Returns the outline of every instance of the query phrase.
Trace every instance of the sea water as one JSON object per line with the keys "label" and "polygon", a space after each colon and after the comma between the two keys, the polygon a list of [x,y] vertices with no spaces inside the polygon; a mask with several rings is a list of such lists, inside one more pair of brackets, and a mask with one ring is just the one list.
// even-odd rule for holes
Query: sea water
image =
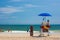
{"label": "sea water", "polygon": [[[26,31],[30,29],[30,25],[0,25],[0,29],[5,30],[13,30],[22,31]],[[53,24],[55,25],[50,25],[50,30],[60,30],[60,24]],[[35,31],[39,31],[41,29],[41,25],[32,25],[33,27],[34,32]]]}

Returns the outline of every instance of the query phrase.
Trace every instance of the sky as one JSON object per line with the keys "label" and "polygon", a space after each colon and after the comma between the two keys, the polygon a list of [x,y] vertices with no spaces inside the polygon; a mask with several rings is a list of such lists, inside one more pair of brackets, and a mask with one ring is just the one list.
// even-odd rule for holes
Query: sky
{"label": "sky", "polygon": [[60,0],[0,0],[0,24],[41,24],[43,17],[37,15],[43,13],[48,13],[52,15],[52,17],[48,17],[45,19],[49,19],[51,24],[60,24],[60,17],[59,19],[60,15]]}

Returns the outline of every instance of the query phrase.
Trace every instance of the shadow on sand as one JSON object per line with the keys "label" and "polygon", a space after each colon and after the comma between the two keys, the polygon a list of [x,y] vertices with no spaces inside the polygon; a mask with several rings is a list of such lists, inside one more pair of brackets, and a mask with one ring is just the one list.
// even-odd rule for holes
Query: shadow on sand
{"label": "shadow on sand", "polygon": [[48,37],[46,36],[31,36],[34,37],[38,38],[41,37]]}

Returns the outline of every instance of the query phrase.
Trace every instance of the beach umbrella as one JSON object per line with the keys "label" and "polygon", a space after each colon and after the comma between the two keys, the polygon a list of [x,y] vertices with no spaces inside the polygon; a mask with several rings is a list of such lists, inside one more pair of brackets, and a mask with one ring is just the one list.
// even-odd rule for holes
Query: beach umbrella
{"label": "beach umbrella", "polygon": [[53,16],[51,14],[47,13],[42,13],[37,16],[43,16],[44,17],[43,20],[45,20],[47,16]]}
{"label": "beach umbrella", "polygon": [[52,16],[48,13],[42,13],[40,14],[38,15],[40,16]]}

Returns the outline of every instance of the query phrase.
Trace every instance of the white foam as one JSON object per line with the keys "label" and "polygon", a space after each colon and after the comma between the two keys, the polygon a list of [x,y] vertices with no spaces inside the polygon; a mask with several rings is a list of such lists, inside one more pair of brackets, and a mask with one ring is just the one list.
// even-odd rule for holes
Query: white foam
{"label": "white foam", "polygon": [[27,31],[11,31],[7,32],[9,31],[5,31],[3,32],[14,33],[27,33]]}
{"label": "white foam", "polygon": [[[15,30],[16,31],[12,30],[14,31],[11,31],[7,32],[9,31],[4,31],[4,33],[29,33],[31,32],[23,31],[17,31]],[[59,33],[51,30],[50,30],[49,32],[52,34]],[[37,31],[33,31],[33,33],[39,34],[41,32]]]}
{"label": "white foam", "polygon": [[50,30],[49,32],[51,33],[55,33],[55,32]]}

